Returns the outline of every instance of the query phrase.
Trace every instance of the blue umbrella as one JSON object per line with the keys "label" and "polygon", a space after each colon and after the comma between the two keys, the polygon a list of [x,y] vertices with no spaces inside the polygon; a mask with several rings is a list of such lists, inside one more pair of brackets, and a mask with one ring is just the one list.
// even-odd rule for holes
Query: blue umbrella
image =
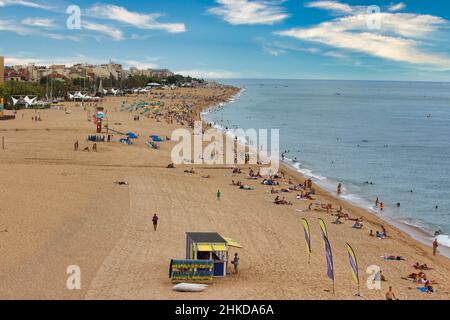
{"label": "blue umbrella", "polygon": [[125,136],[127,136],[131,139],[138,139],[138,137],[135,133],[129,132],[125,134],[127,135]]}

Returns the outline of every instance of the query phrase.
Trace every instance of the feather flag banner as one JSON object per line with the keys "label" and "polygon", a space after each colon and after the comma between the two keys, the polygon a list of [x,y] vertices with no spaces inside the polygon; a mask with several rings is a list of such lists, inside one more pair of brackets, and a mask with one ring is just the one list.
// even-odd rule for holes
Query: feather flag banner
{"label": "feather flag banner", "polygon": [[351,267],[352,277],[355,283],[358,287],[358,297],[360,294],[360,287],[359,272],[357,260],[356,256],[352,247],[347,243],[347,249],[349,261]]}
{"label": "feather flag banner", "polygon": [[304,231],[306,244],[306,248],[308,255],[308,265],[309,263],[312,250],[311,243],[310,230],[308,222],[304,217],[302,220]]}
{"label": "feather flag banner", "polygon": [[[324,221],[322,220],[324,219],[319,218],[319,223],[322,235],[323,238],[327,238],[328,240],[328,234],[326,226]],[[324,244],[325,246],[325,243]]]}
{"label": "feather flag banner", "polygon": [[334,269],[332,253],[331,246],[327,237],[324,237],[325,248],[327,261],[327,275],[333,282],[333,293],[335,292],[334,285]]}

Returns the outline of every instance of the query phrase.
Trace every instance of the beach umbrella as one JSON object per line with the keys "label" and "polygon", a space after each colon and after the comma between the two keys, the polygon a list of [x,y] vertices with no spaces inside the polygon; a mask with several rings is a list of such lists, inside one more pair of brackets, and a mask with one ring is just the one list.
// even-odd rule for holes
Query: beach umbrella
{"label": "beach umbrella", "polygon": [[125,134],[127,135],[126,136],[130,138],[131,139],[138,139],[138,137],[135,133],[129,132]]}

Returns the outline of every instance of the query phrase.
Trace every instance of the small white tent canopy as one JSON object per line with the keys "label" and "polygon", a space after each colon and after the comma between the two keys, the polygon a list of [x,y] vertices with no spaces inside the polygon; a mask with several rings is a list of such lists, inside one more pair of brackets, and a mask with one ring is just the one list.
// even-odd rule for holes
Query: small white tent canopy
{"label": "small white tent canopy", "polygon": [[148,83],[147,86],[148,87],[161,87],[162,85],[158,83],[154,83],[156,82],[152,83]]}

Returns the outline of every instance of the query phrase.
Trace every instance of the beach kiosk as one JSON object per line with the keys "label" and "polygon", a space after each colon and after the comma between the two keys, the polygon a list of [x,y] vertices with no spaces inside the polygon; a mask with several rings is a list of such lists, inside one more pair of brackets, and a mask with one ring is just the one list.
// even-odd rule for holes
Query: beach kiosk
{"label": "beach kiosk", "polygon": [[206,260],[213,261],[214,264],[213,269],[213,273],[214,277],[225,277],[228,258],[228,246],[227,240],[217,233],[196,233],[191,232],[187,233],[186,248],[186,259],[193,260]]}

